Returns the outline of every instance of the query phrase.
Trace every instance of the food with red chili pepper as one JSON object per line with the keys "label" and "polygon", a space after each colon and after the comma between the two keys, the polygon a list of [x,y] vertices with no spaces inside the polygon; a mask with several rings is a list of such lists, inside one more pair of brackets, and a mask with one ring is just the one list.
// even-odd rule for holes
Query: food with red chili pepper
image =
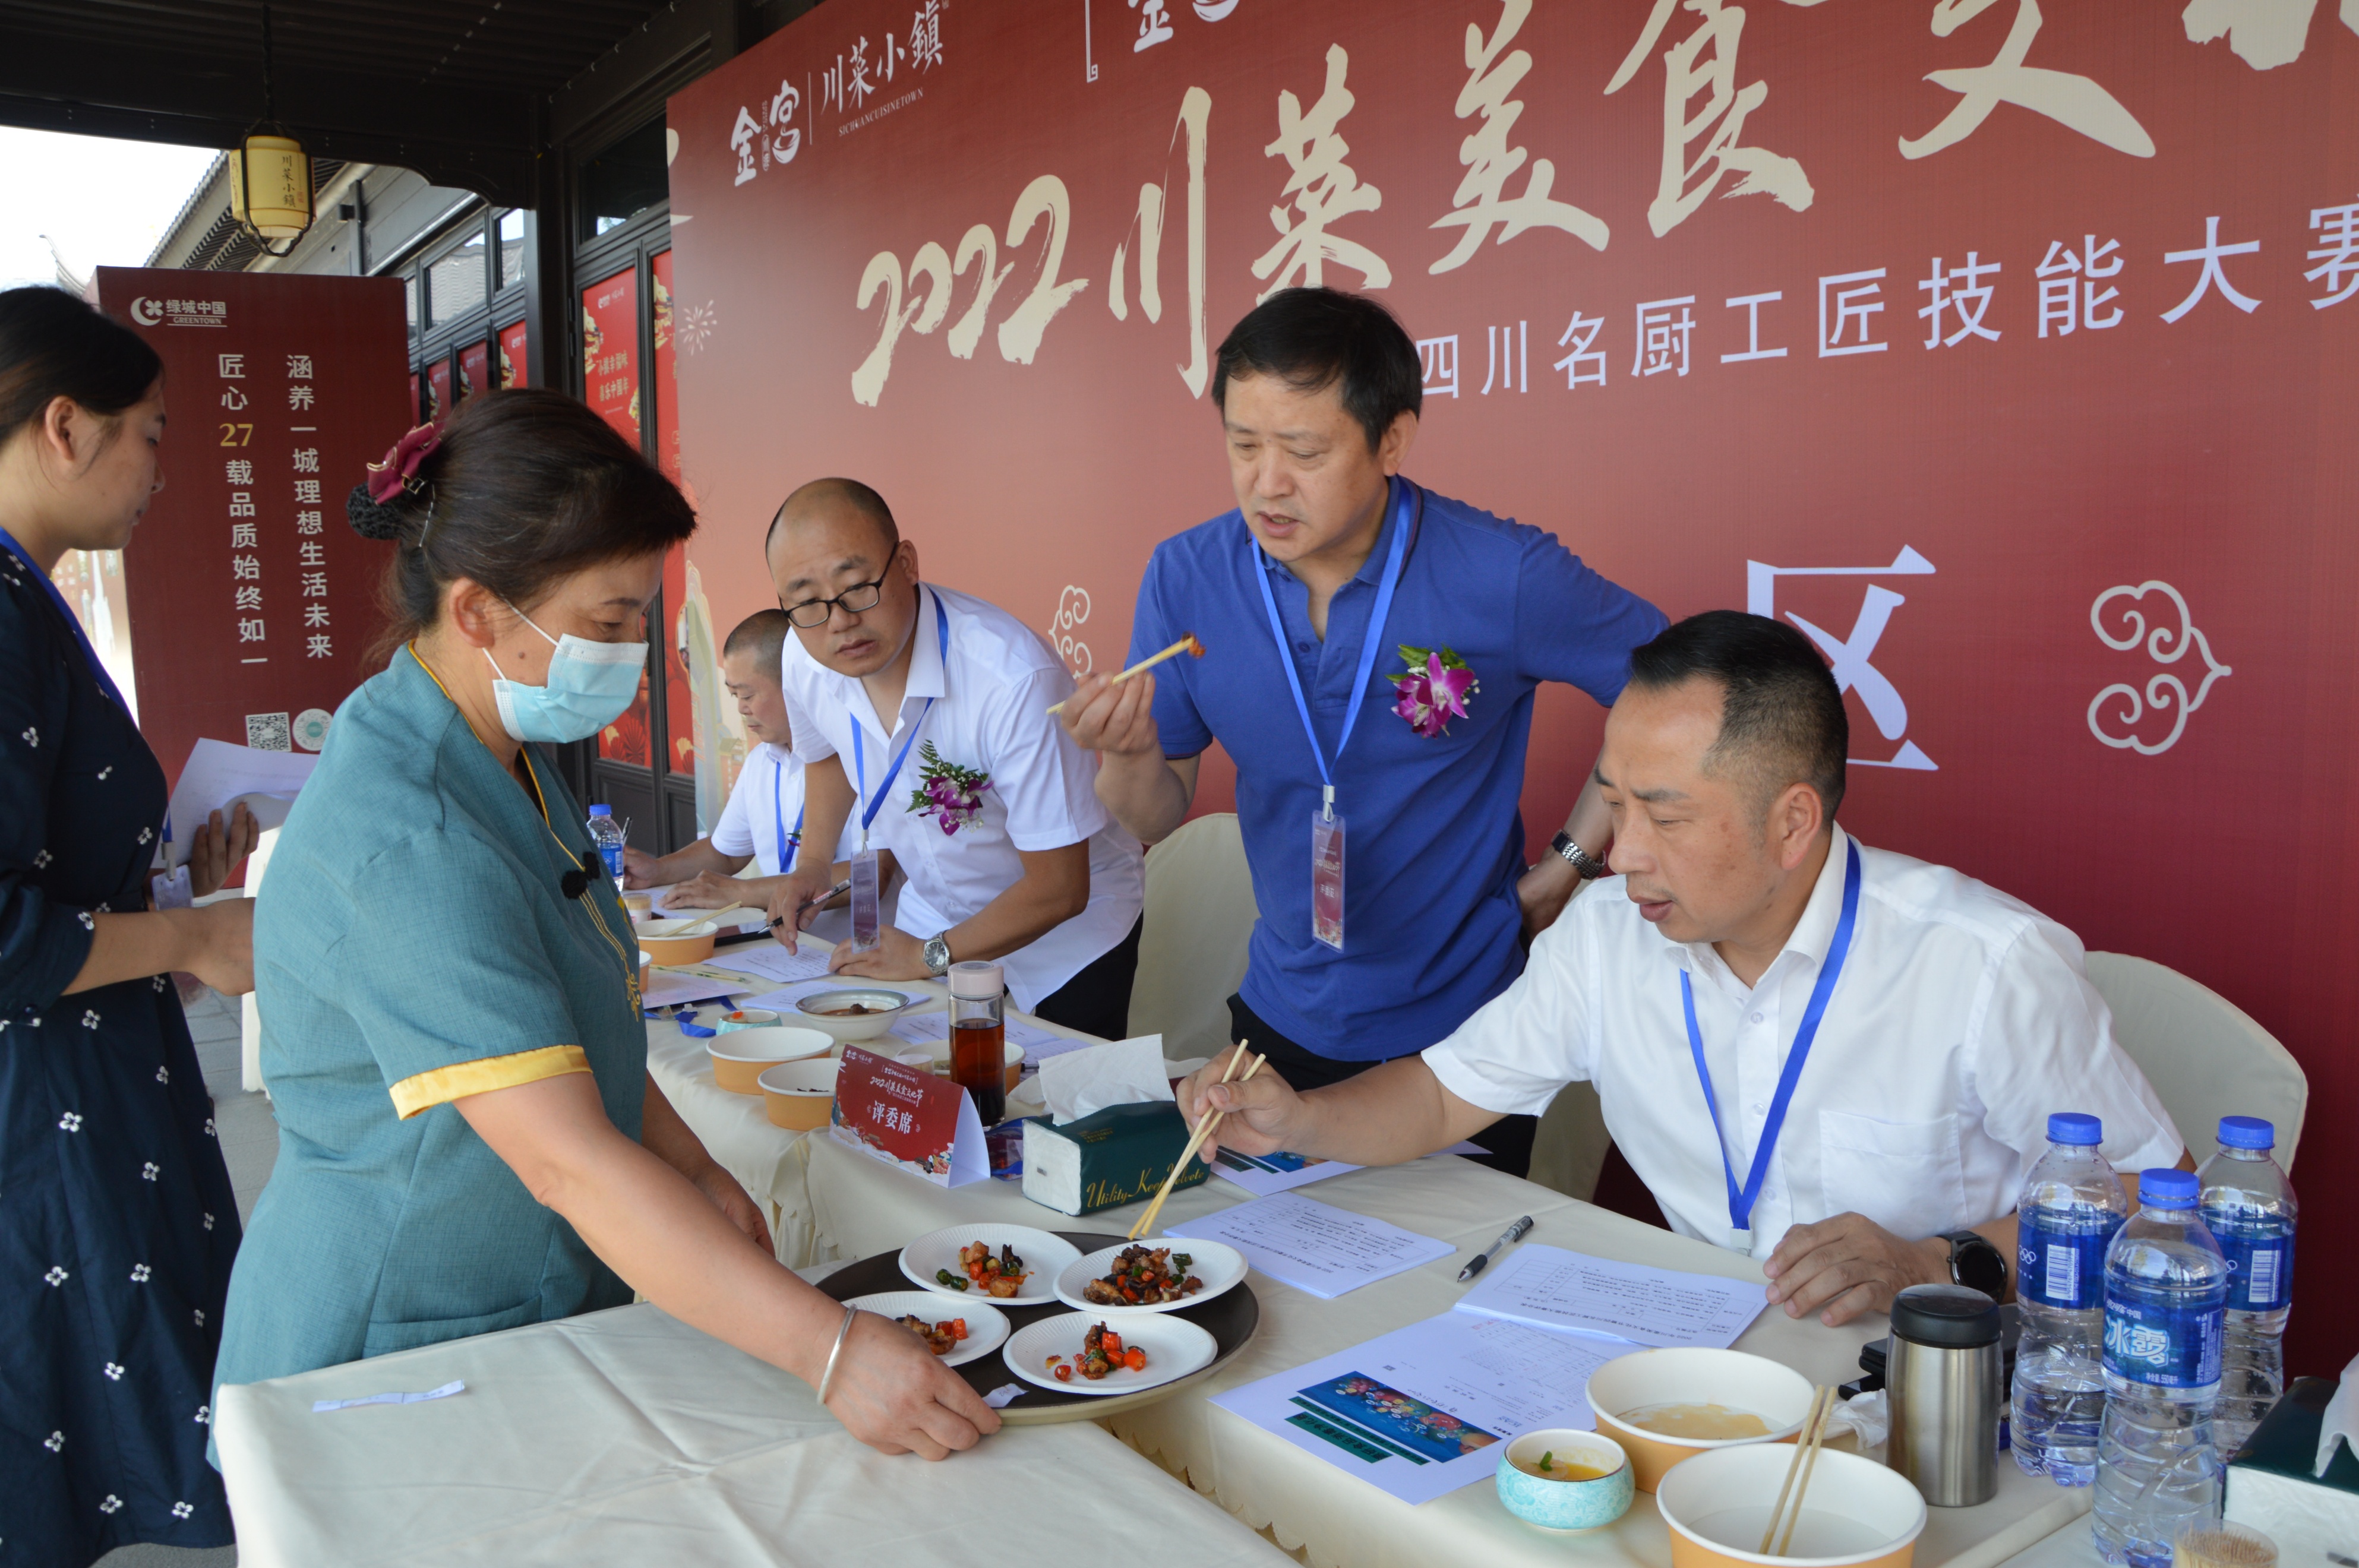
{"label": "food with red chili pepper", "polygon": [[1004,1244],[995,1259],[988,1244],[978,1242],[961,1248],[959,1260],[964,1279],[946,1269],[937,1270],[936,1281],[941,1285],[963,1292],[973,1286],[979,1287],[989,1296],[1003,1299],[1016,1297],[1028,1273],[1022,1259]]}
{"label": "food with red chili pepper", "polygon": [[906,1314],[896,1321],[918,1336],[937,1357],[944,1357],[952,1353],[960,1344],[969,1337],[968,1325],[963,1318],[944,1321],[929,1325],[919,1316]]}
{"label": "food with red chili pepper", "polygon": [[1083,1299],[1093,1305],[1131,1306],[1165,1303],[1185,1299],[1204,1288],[1201,1280],[1187,1272],[1193,1257],[1183,1252],[1175,1256],[1169,1249],[1125,1248],[1107,1275],[1089,1281],[1083,1290]]}
{"label": "food with red chili pepper", "polygon": [[[1088,1380],[1098,1381],[1116,1370],[1144,1371],[1148,1362],[1143,1347],[1125,1346],[1119,1334],[1102,1323],[1093,1326],[1086,1334],[1082,1353],[1073,1358],[1072,1369]],[[1052,1368],[1060,1380],[1071,1380],[1066,1368],[1060,1366]]]}

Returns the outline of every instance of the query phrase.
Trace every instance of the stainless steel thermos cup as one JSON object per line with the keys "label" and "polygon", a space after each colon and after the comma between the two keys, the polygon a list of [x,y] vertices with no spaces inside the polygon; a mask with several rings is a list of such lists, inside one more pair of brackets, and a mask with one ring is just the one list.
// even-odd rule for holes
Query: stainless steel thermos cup
{"label": "stainless steel thermos cup", "polygon": [[1930,1505],[1962,1508],[1988,1501],[1997,1490],[1998,1428],[2006,1396],[2002,1381],[2002,1325],[1997,1303],[1982,1292],[1957,1285],[1926,1284],[1898,1292],[1891,1312],[1892,1333],[1886,1377],[1892,1419],[1886,1463],[1916,1486]]}

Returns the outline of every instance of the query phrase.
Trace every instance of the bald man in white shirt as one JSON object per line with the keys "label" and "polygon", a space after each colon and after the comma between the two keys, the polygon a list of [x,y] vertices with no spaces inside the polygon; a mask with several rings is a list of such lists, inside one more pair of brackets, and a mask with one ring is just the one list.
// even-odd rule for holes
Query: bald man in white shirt
{"label": "bald man in white shirt", "polygon": [[1595,1083],[1610,1133],[1676,1229],[1763,1260],[1771,1303],[1839,1325],[1918,1282],[1962,1282],[2010,1296],[2017,1252],[2014,1199],[2057,1110],[2099,1115],[2107,1159],[2123,1173],[2192,1162],[2151,1087],[2119,1048],[2072,934],[2015,899],[1948,869],[1864,846],[1835,825],[1849,735],[1839,689],[1804,637],[1776,621],[1723,610],[1683,621],[1633,654],[1633,676],[1610,714],[1595,776],[1614,814],[1613,872],[1536,941],[1524,976],[1440,1044],[1334,1087],[1299,1095],[1269,1070],[1245,1085],[1218,1085],[1223,1056],[1183,1086],[1180,1100],[1191,1123],[1208,1108],[1234,1110],[1217,1139],[1250,1154],[1279,1150],[1364,1164],[1399,1162],[1447,1146],[1507,1114],[1540,1112],[1567,1082]]}

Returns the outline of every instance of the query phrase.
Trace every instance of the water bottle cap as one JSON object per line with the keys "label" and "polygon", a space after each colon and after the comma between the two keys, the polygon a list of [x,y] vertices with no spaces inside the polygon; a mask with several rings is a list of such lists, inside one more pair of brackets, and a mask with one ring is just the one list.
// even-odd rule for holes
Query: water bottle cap
{"label": "water bottle cap", "polygon": [[2192,1208],[2197,1201],[2201,1185],[2195,1173],[2176,1169],[2158,1169],[2143,1171],[2139,1178],[2140,1203],[2146,1206],[2168,1209]]}
{"label": "water bottle cap", "polygon": [[1891,1330],[1897,1336],[1918,1345],[1947,1348],[1973,1348],[1998,1343],[2003,1334],[1998,1304],[1985,1292],[1955,1284],[1923,1284],[1908,1287],[1897,1294],[1890,1314]]}
{"label": "water bottle cap", "polygon": [[612,814],[610,805],[600,804],[589,806],[589,816],[593,818],[600,817],[610,817]]}
{"label": "water bottle cap", "polygon": [[2218,1124],[2217,1141],[2225,1146],[2242,1149],[2267,1150],[2273,1148],[2275,1140],[2273,1124],[2267,1119],[2245,1116],[2229,1116],[2222,1119]]}
{"label": "water bottle cap", "polygon": [[2048,1118],[2047,1133],[2050,1142],[2070,1146],[2093,1146],[2102,1143],[2102,1122],[2098,1117],[2084,1113],[2065,1112],[2052,1114]]}
{"label": "water bottle cap", "polygon": [[947,976],[951,996],[962,1000],[984,1000],[999,998],[1005,992],[1002,965],[995,962],[979,961],[964,961],[951,965]]}

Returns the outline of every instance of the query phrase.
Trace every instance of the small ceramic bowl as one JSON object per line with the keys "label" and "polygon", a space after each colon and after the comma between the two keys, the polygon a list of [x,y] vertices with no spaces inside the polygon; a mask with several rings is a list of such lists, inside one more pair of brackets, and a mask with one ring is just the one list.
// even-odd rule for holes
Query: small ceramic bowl
{"label": "small ceramic bowl", "polygon": [[1788,1446],[1756,1444],[1698,1454],[1666,1476],[1657,1494],[1658,1508],[1669,1530],[1672,1568],[1908,1568],[1929,1515],[1922,1497],[1907,1479],[1878,1462],[1831,1448],[1820,1451],[1786,1554],[1763,1553],[1757,1549],[1795,1454]]}
{"label": "small ceramic bowl", "polygon": [[[1680,1347],[1641,1351],[1604,1363],[1589,1379],[1585,1392],[1601,1433],[1614,1438],[1630,1456],[1637,1489],[1653,1492],[1670,1468],[1704,1452],[1747,1445],[1792,1443],[1799,1433],[1816,1392],[1809,1379],[1780,1363],[1746,1353],[1706,1347]],[[1759,1435],[1723,1439],[1682,1438],[1647,1431],[1623,1419],[1628,1412],[1668,1404],[1712,1404],[1757,1416],[1769,1430]]]}
{"label": "small ceramic bowl", "polygon": [[[841,1043],[873,1040],[886,1033],[905,1011],[925,999],[893,990],[878,989],[845,989],[824,990],[796,1000],[797,1024],[821,1030]],[[856,1006],[866,1008],[864,1012],[833,1016],[834,1011]]]}
{"label": "small ceramic bowl", "polygon": [[774,1011],[759,1009],[742,1009],[723,1012],[716,1022],[717,1032],[723,1034],[749,1029],[778,1026],[781,1016]]}
{"label": "small ceramic bowl", "polygon": [[834,1043],[818,1031],[795,1028],[771,1027],[742,1030],[710,1040],[705,1045],[713,1065],[715,1079],[721,1088],[756,1097],[762,1093],[758,1081],[761,1073],[782,1063],[825,1055]]}
{"label": "small ceramic bowl", "polygon": [[789,1062],[766,1069],[758,1076],[757,1082],[770,1123],[788,1130],[810,1131],[828,1125],[831,1119],[835,1080],[841,1063],[823,1056]]}
{"label": "small ceramic bowl", "polygon": [[[1507,1444],[1497,1466],[1496,1486],[1500,1498],[1510,1513],[1532,1525],[1549,1530],[1580,1530],[1608,1525],[1622,1517],[1634,1500],[1634,1472],[1625,1450],[1610,1437],[1568,1429],[1543,1429],[1521,1434]],[[1605,1472],[1582,1480],[1562,1480],[1529,1474],[1516,1463],[1536,1464],[1544,1456]]]}

